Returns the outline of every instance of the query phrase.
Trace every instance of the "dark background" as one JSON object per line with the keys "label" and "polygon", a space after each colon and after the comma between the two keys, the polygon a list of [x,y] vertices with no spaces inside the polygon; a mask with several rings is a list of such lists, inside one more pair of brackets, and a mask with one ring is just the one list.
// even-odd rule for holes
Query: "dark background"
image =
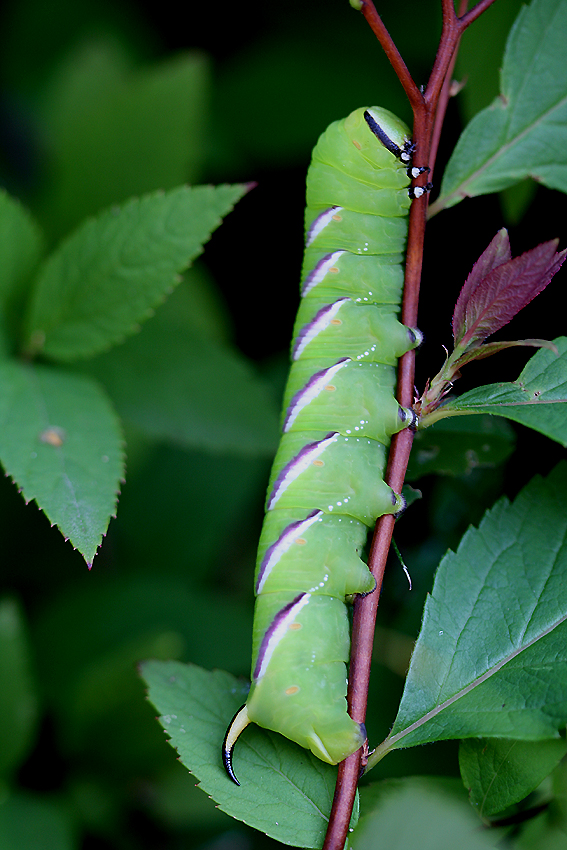
{"label": "dark background", "polygon": [[[38,717],[25,759],[9,782],[16,799],[27,801],[32,822],[57,824],[43,848],[101,850],[264,847],[272,843],[218,812],[167,748],[135,673],[135,662],[156,653],[247,676],[249,663],[253,564],[270,458],[218,455],[142,439],[131,446],[127,478],[117,515],[91,572],[33,505],[25,506],[11,481],[0,481],[1,592],[19,603],[26,624]],[[49,181],[49,142],[42,119],[42,102],[52,77],[78,44],[116,39],[135,68],[159,62],[177,52],[197,49],[209,57],[211,73],[204,127],[205,146],[197,182],[257,181],[257,187],[244,198],[207,246],[204,262],[213,275],[229,318],[231,339],[273,386],[274,400],[281,394],[298,291],[302,247],[304,178],[312,147],[327,124],[363,104],[386,106],[411,123],[403,92],[362,17],[341,0],[288,0],[284,3],[189,2],[180,17],[177,3],[14,0],[4,3],[0,23],[0,182],[41,217]],[[424,596],[439,558],[503,491],[511,497],[538,470],[547,472],[561,454],[549,441],[517,428],[518,452],[506,466],[455,478],[419,481],[424,497],[400,527],[398,539],[415,582],[410,596],[401,570],[393,563],[381,602],[380,624],[397,646],[395,660],[378,664],[372,687],[369,727],[373,738],[386,734],[395,716],[408,649],[418,630]],[[418,389],[439,367],[450,339],[452,306],[474,261],[504,223],[509,227],[514,255],[563,232],[559,194],[528,185],[495,197],[468,200],[432,219],[426,246],[420,325],[427,339],[418,357]],[[498,93],[498,69],[506,34],[521,3],[501,0],[465,37],[456,76],[468,82],[458,101],[450,103],[435,183],[465,121]],[[418,83],[426,83],[440,31],[439,3],[408,0],[402,4],[382,4],[383,17]],[[452,743],[392,754],[375,772],[377,778],[408,773],[457,774],[456,746]],[[501,338],[554,337],[565,331],[557,301],[561,275]],[[460,388],[516,378],[527,358],[525,352],[513,351],[471,367]]]}

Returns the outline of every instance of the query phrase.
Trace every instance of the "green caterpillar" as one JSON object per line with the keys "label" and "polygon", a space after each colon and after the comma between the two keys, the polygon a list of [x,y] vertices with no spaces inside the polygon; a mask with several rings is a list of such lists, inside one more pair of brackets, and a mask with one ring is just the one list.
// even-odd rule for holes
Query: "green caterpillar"
{"label": "green caterpillar", "polygon": [[251,690],[246,703],[230,723],[221,752],[228,775],[239,785],[232,767],[232,752],[237,737],[250,721],[281,734],[335,765],[362,746],[366,736],[364,728],[349,717],[345,700],[350,640],[346,599],[373,591],[376,582],[360,556],[369,530],[379,516],[401,512],[404,499],[382,481],[391,435],[414,423],[413,411],[400,407],[394,396],[397,358],[421,343],[421,333],[398,322],[403,282],[403,261],[410,199],[425,190],[408,191],[410,179],[426,169],[411,168],[411,147],[408,128],[387,109],[359,108],[344,120],[332,123],[316,144],[307,177],[306,242],[302,275],[302,300],[295,325],[291,368],[284,400],[283,434],[272,470],[257,561]]}

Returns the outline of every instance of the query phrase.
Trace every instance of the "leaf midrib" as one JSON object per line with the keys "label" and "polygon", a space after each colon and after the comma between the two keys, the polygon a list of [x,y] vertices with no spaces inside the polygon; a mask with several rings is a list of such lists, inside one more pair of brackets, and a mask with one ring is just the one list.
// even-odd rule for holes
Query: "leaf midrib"
{"label": "leaf midrib", "polygon": [[539,406],[553,404],[563,404],[567,403],[567,398],[553,399],[547,400],[538,398],[531,400],[514,402],[510,401],[503,401],[493,402],[489,401],[472,403],[468,402],[461,404],[460,409],[474,410],[482,408],[484,413],[486,408],[505,408],[510,407]]}
{"label": "leaf midrib", "polygon": [[[530,124],[521,132],[517,134],[503,145],[473,173],[459,184],[451,193],[440,197],[436,203],[442,202],[441,210],[447,207],[447,202],[456,197],[465,197],[470,196],[465,190],[466,187],[476,180],[511,149],[522,141],[522,139],[534,131],[537,126],[545,121],[558,109],[567,104],[567,95],[554,104],[534,122]],[[531,175],[531,170],[526,172],[526,176]]]}
{"label": "leaf midrib", "polygon": [[[518,134],[511,139],[490,158],[484,165],[460,186],[464,186],[480,175],[517,143],[535,128],[557,109],[567,101],[567,96],[559,101],[551,105],[546,112],[542,113],[536,121],[526,126],[523,131]],[[521,101],[522,94],[528,85],[531,76],[529,67],[526,67],[523,81],[518,89],[516,89],[513,104],[511,99],[506,99],[507,103],[506,110],[508,114],[508,119],[507,123],[509,128],[515,108]],[[535,62],[535,57],[540,55],[542,49],[542,44],[545,44],[549,30],[552,28],[553,21],[549,21],[541,35],[536,49],[534,44],[534,57],[532,64]],[[505,98],[503,91],[500,96],[501,100]]]}
{"label": "leaf midrib", "polygon": [[567,613],[528,642],[519,647],[502,659],[495,665],[442,703],[436,706],[413,723],[398,733],[387,738],[382,746],[389,750],[393,749],[399,741],[437,716],[443,711],[465,696],[477,687],[489,679],[510,661],[545,637],[567,620]]}

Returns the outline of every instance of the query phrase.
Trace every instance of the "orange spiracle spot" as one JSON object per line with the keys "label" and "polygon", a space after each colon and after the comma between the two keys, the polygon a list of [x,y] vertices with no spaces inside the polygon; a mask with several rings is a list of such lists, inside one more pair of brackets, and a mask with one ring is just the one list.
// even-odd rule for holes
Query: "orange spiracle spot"
{"label": "orange spiracle spot", "polygon": [[297,686],[291,686],[285,690],[285,694],[288,695],[293,695],[299,692],[300,688]]}
{"label": "orange spiracle spot", "polygon": [[340,214],[336,214],[332,216],[332,220],[339,222],[342,221],[342,216],[338,215]]}
{"label": "orange spiracle spot", "polygon": [[295,622],[289,625],[289,629],[292,630],[300,630],[302,627],[303,626],[299,623]]}
{"label": "orange spiracle spot", "polygon": [[354,146],[359,150],[363,149],[362,148],[361,144],[357,141],[353,139],[352,141]]}
{"label": "orange spiracle spot", "polygon": [[336,325],[340,325],[342,324],[342,320],[338,319],[331,319],[330,324]]}
{"label": "orange spiracle spot", "polygon": [[317,459],[312,462],[313,465],[317,467],[323,467],[324,465],[324,461]]}
{"label": "orange spiracle spot", "polygon": [[336,386],[332,385],[333,384],[329,384],[324,387],[324,389],[327,391],[332,392],[336,391]]}
{"label": "orange spiracle spot", "polygon": [[297,537],[294,542],[299,545],[305,545],[307,541],[306,542],[305,538]]}

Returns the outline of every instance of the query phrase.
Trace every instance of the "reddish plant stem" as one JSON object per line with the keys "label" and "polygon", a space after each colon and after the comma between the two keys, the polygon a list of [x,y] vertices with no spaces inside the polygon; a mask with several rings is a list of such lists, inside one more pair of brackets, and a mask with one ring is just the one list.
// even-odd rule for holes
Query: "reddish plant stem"
{"label": "reddish plant stem", "polygon": [[[466,13],[467,0],[461,0],[458,17],[455,12],[453,0],[442,0],[443,28],[435,61],[425,93],[417,87],[371,0],[362,0],[361,11],[378,39],[402,84],[414,112],[413,142],[415,146],[414,163],[419,164],[427,163],[432,171],[449,92],[440,106],[440,100],[446,79],[452,71],[460,38],[464,30],[495,0],[482,0]],[[354,720],[363,723],[365,719],[376,616],[380,593],[395,520],[392,515],[384,515],[377,520],[368,563],[377,583],[375,592],[355,601],[354,610],[348,696],[349,713]],[[409,327],[416,327],[428,198],[427,194],[413,202],[410,209],[404,292],[401,315],[402,322]],[[360,773],[361,754],[359,750],[339,764],[337,782],[323,850],[343,850],[346,840]],[[413,431],[406,429],[393,437],[385,479],[395,492],[401,492],[413,440]],[[397,398],[404,407],[412,406],[414,399],[414,380],[415,352],[410,351],[399,361]],[[427,176],[417,180],[423,185]]]}
{"label": "reddish plant stem", "polygon": [[[459,40],[456,45],[443,82],[436,111],[431,144],[430,155],[430,170],[429,179],[433,180],[433,171],[439,145],[441,133],[446,113],[449,100],[453,73],[459,45]],[[468,4],[468,0],[461,0],[459,8],[459,18],[466,12]]]}
{"label": "reddish plant stem", "polygon": [[460,16],[461,31],[463,31],[487,9],[491,5],[496,1],[494,0],[481,0],[470,10]]}
{"label": "reddish plant stem", "polygon": [[[430,172],[429,179],[432,179],[441,132],[451,92],[452,77],[458,51],[461,36],[467,26],[471,23],[495,1],[493,0],[484,0],[467,13],[468,0],[460,0],[458,14],[455,18],[451,0],[447,7],[447,18],[450,22],[449,42],[454,44],[452,48],[452,56],[444,77],[435,113],[435,120],[430,152]],[[436,93],[431,91],[431,86],[427,87],[426,100],[435,98]]]}
{"label": "reddish plant stem", "polygon": [[362,0],[362,6],[360,10],[378,40],[395,71],[413,108],[417,107],[422,99],[422,95],[412,78],[410,73],[405,63],[371,0]]}

